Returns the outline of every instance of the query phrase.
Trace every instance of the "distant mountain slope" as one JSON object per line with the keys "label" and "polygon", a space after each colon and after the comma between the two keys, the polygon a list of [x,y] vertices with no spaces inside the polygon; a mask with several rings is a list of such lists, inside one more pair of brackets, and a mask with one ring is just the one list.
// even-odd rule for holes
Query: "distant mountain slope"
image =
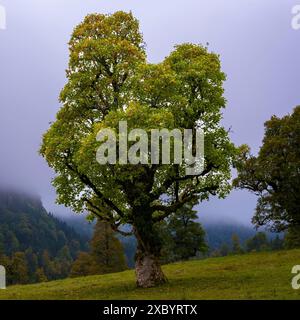
{"label": "distant mountain slope", "polygon": [[234,234],[238,236],[241,246],[244,247],[247,240],[252,237],[260,231],[265,233],[269,241],[274,239],[277,235],[281,238],[285,237],[283,233],[272,233],[263,229],[256,230],[252,225],[247,225],[241,224],[237,222],[231,221],[227,222],[207,221],[203,221],[202,225],[206,233],[206,239],[209,247],[211,251],[220,248],[223,244],[227,244],[230,248],[232,244],[232,235]]}
{"label": "distant mountain slope", "polygon": [[206,233],[206,239],[210,249],[213,250],[219,248],[224,244],[231,245],[231,239],[233,234],[236,234],[239,238],[241,245],[243,245],[246,240],[255,235],[256,231],[250,226],[246,226],[238,224],[234,224],[218,223],[215,222],[211,223],[207,222],[202,224]]}
{"label": "distant mountain slope", "polygon": [[[0,264],[2,264],[8,269],[9,283],[23,283],[40,281],[44,279],[54,279],[63,278],[67,276],[72,263],[80,251],[86,251],[88,247],[88,238],[75,232],[73,228],[69,227],[65,222],[61,221],[45,210],[40,199],[36,196],[26,194],[21,192],[15,191],[0,190]],[[22,272],[22,277],[17,275]]]}
{"label": "distant mountain slope", "polygon": [[86,245],[86,238],[78,234],[64,222],[59,220],[45,210],[40,199],[35,196],[30,196],[23,193],[12,191],[0,191],[0,242],[6,255],[10,255],[17,251],[25,251],[29,246],[37,253],[46,250],[52,255],[56,255],[66,244],[69,248],[72,256],[75,256],[79,250],[84,250]]}
{"label": "distant mountain slope", "polygon": [[91,222],[86,219],[86,215],[84,214],[77,214],[70,212],[70,214],[66,216],[67,215],[62,215],[61,218],[67,225],[71,227],[79,234],[90,239],[90,237],[91,239],[93,234],[95,223],[96,225],[96,221]]}

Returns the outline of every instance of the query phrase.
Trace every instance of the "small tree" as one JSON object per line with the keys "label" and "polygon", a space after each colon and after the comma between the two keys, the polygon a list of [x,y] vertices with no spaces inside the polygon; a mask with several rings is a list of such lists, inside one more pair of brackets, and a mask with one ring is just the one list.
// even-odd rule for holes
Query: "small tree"
{"label": "small tree", "polygon": [[12,284],[25,284],[29,282],[28,266],[27,266],[25,254],[22,252],[18,252],[14,253],[11,259],[11,263],[9,267],[9,270],[12,281]]}
{"label": "small tree", "polygon": [[127,269],[126,261],[123,248],[121,243],[111,228],[110,224],[106,222],[98,221],[95,227],[94,234],[92,239],[90,243],[91,249],[91,253],[80,253],[79,257],[73,264],[71,272],[71,276],[80,276],[98,274],[102,274],[123,271]]}
{"label": "small tree", "polygon": [[98,266],[97,266],[89,253],[85,252],[80,252],[77,258],[74,262],[71,269],[70,276],[73,277],[87,276],[88,275],[98,274],[99,272]]}
{"label": "small tree", "polygon": [[[54,183],[58,196],[58,202],[70,207],[77,212],[88,211],[99,219],[108,222],[114,230],[126,235],[131,233],[120,230],[120,225],[129,224],[137,240],[136,266],[137,286],[150,287],[165,282],[165,278],[159,264],[162,244],[155,230],[155,225],[191,201],[200,201],[209,198],[211,194],[223,197],[229,192],[230,167],[236,151],[228,136],[228,132],[220,125],[221,110],[225,105],[223,90],[224,73],[220,69],[220,61],[218,55],[208,52],[207,48],[191,44],[180,45],[160,64],[147,64],[144,44],[138,22],[131,13],[117,12],[112,15],[93,14],[86,17],[83,23],[76,27],[69,42],[70,60],[67,75],[68,81],[60,96],[61,107],[56,120],[44,136],[40,152],[57,174]],[[116,156],[116,165],[107,164],[101,165],[96,160],[96,151],[102,143],[95,139],[101,129],[113,129],[119,139],[119,121],[127,121],[128,130],[138,128],[143,129],[150,135],[150,129],[191,129],[195,132],[199,127],[205,132],[205,162],[203,172],[194,176],[186,174],[187,164],[164,164],[160,161],[155,164],[145,164],[140,161],[136,164],[124,164],[123,157]]]}
{"label": "small tree", "polygon": [[111,228],[110,224],[106,222],[98,221],[95,227],[94,235],[91,241],[91,255],[93,259],[102,271],[102,273],[117,272],[127,269],[126,261],[124,253],[124,249],[120,241],[115,234]]}
{"label": "small tree", "polygon": [[35,278],[37,282],[47,282],[48,280],[44,272],[43,268],[37,268],[36,272],[35,273]]}
{"label": "small tree", "polygon": [[284,243],[285,248],[289,249],[296,248],[300,247],[300,226],[298,225],[290,225],[288,229],[285,236]]}
{"label": "small tree", "polygon": [[240,244],[240,240],[237,234],[233,234],[232,237],[232,253],[235,254],[239,254],[243,253],[243,250]]}
{"label": "small tree", "polygon": [[246,241],[246,248],[248,252],[255,251],[261,251],[266,250],[269,246],[269,245],[266,234],[263,232],[258,232],[255,236],[251,238]]}
{"label": "small tree", "polygon": [[284,245],[284,239],[280,238],[279,235],[275,235],[277,236],[272,240],[271,239],[270,245],[272,250],[278,250],[283,249]]}
{"label": "small tree", "polygon": [[221,256],[225,256],[229,255],[230,251],[230,250],[229,246],[225,243],[223,243],[220,248],[219,251],[219,253]]}
{"label": "small tree", "polygon": [[70,272],[73,260],[70,253],[69,247],[66,244],[58,253],[58,254],[55,260],[56,268],[58,272],[60,278],[64,278],[68,276]]}
{"label": "small tree", "polygon": [[205,232],[199,222],[194,220],[198,219],[197,211],[193,210],[193,203],[187,203],[174,214],[169,217],[162,228],[161,232],[164,236],[163,239],[163,252],[162,257],[164,262],[169,262],[181,260],[188,260],[189,258],[194,257],[199,253],[206,253],[208,249],[205,239]]}
{"label": "small tree", "polygon": [[44,250],[41,257],[41,266],[47,278],[47,279],[51,280],[55,279],[57,274],[59,273],[57,269],[56,271],[56,267],[48,251],[49,250]]}
{"label": "small tree", "polygon": [[297,106],[292,114],[279,118],[275,116],[265,123],[265,135],[262,146],[257,157],[250,154],[250,149],[244,145],[239,161],[237,162],[238,176],[234,183],[236,187],[247,189],[259,196],[253,222],[257,227],[267,225],[271,231],[276,231],[278,232],[288,230],[288,237],[293,240],[289,242],[291,246],[295,247],[300,246],[300,169],[300,106]]}

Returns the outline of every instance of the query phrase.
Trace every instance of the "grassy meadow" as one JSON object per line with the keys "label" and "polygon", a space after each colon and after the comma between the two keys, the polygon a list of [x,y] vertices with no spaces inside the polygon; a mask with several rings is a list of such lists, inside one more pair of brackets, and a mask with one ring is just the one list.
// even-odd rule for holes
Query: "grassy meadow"
{"label": "grassy meadow", "polygon": [[300,290],[294,290],[291,286],[292,275],[291,270],[293,266],[300,263],[300,250],[291,250],[287,251],[265,252],[223,257],[211,258],[171,264],[163,267],[164,271],[168,278],[168,283],[157,288],[143,289],[136,288],[133,270],[112,274],[74,278],[31,285],[19,285],[9,287],[5,290],[0,290],[0,299],[15,299],[48,300],[56,299],[60,300],[79,299],[105,300],[116,299],[124,300],[129,299],[170,299],[175,300],[180,299],[300,299]]}

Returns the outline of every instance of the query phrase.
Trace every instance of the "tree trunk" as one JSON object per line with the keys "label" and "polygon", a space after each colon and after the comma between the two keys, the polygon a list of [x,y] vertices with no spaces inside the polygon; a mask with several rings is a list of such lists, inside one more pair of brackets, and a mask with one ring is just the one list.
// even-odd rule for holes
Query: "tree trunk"
{"label": "tree trunk", "polygon": [[156,286],[162,284],[166,282],[166,278],[162,271],[159,260],[160,260],[161,242],[157,233],[154,228],[150,216],[145,221],[140,215],[139,223],[135,224],[134,228],[134,232],[137,240],[137,250],[135,258],[135,262],[136,282],[138,287],[147,288]]}
{"label": "tree trunk", "polygon": [[141,253],[136,255],[136,261],[135,269],[136,273],[136,282],[138,287],[147,288],[156,286],[162,284],[166,282],[166,278],[162,271],[162,270],[157,257],[150,253]]}

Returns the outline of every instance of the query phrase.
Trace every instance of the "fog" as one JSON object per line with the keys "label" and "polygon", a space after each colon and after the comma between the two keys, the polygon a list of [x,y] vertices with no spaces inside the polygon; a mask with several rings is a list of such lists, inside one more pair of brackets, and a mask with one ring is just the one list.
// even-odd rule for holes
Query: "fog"
{"label": "fog", "polygon": [[[69,214],[69,210],[55,205],[55,191],[50,184],[54,174],[38,154],[42,134],[46,131],[59,108],[58,97],[60,91],[66,82],[65,75],[68,59],[67,43],[73,28],[90,12],[111,13],[118,10],[131,11],[140,21],[147,47],[148,59],[152,62],[161,61],[172,49],[175,44],[186,42],[209,44],[209,49],[220,54],[223,69],[227,75],[226,88],[227,107],[224,113],[223,125],[227,128],[232,127],[231,139],[238,145],[244,143],[249,144],[255,153],[261,144],[263,133],[263,123],[274,114],[281,116],[291,111],[300,101],[299,79],[300,69],[300,32],[291,28],[292,10],[296,0],[246,0],[242,1],[230,0],[181,0],[148,1],[120,0],[111,1],[85,0],[0,0],[0,5],[4,6],[6,11],[6,30],[0,30],[0,143],[1,147],[0,168],[0,183],[2,187],[12,187],[40,194],[47,209],[59,214]],[[244,223],[249,223],[255,207],[256,198],[245,191],[235,191],[225,200],[213,200],[198,206],[199,214],[205,218],[225,219],[234,219]]]}

